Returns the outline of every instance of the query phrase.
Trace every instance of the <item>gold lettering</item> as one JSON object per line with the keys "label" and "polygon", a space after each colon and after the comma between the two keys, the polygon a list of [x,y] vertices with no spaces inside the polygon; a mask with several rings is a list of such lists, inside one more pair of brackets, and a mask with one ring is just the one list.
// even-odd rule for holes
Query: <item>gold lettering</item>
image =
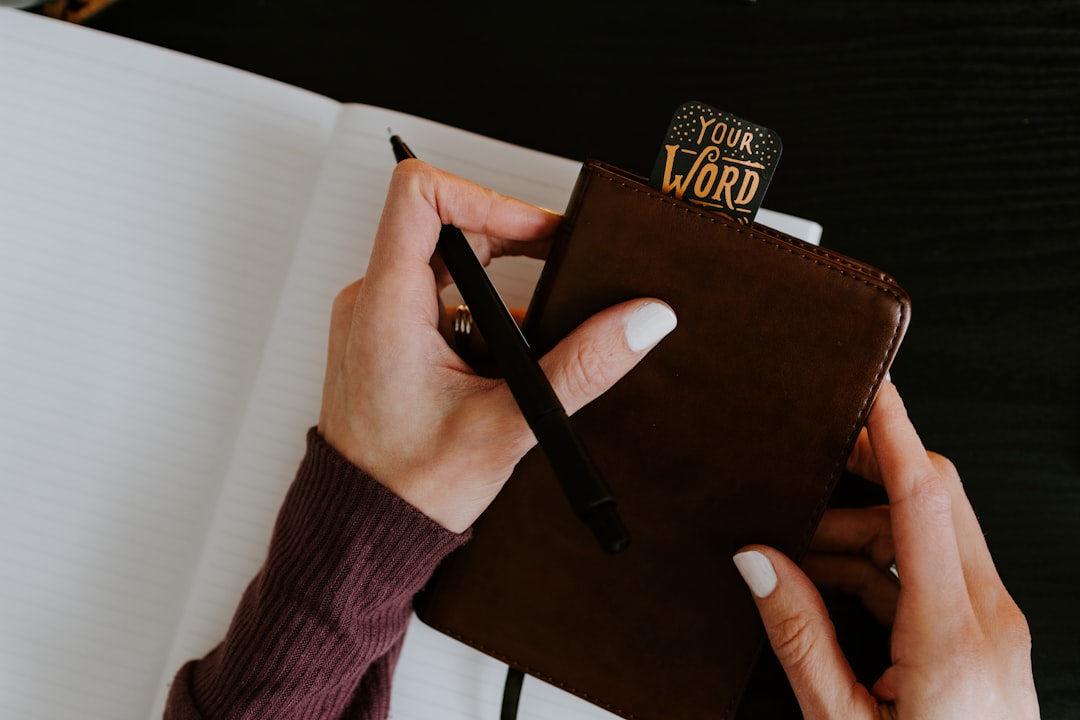
{"label": "gold lettering", "polygon": [[698,174],[693,188],[695,197],[702,198],[707,197],[717,176],[718,168],[715,164],[710,163],[703,166]]}
{"label": "gold lettering", "polygon": [[720,158],[720,152],[718,148],[711,146],[703,150],[698,156],[686,176],[678,175],[671,176],[676,155],[679,150],[680,145],[665,145],[666,155],[664,177],[661,189],[663,193],[670,194],[674,190],[674,197],[681,199],[692,178],[694,177],[702,163],[706,160],[712,162]]}
{"label": "gold lettering", "polygon": [[742,130],[740,129],[733,132],[728,135],[726,144],[730,147],[734,148],[739,144],[739,140],[742,134]]}
{"label": "gold lettering", "polygon": [[[726,207],[730,208],[734,208],[734,204],[732,203],[731,190],[738,178],[739,172],[737,168],[727,165],[724,168],[715,192],[711,198],[718,202],[726,202]],[[723,198],[720,197],[723,193]]]}
{"label": "gold lettering", "polygon": [[702,145],[704,138],[707,128],[717,119],[713,118],[707,121],[703,116],[699,116],[699,120],[702,126],[697,143],[698,145]]}
{"label": "gold lettering", "polygon": [[745,205],[754,197],[759,185],[759,175],[756,171],[748,169],[744,171],[745,175],[739,191],[735,199],[736,205]]}
{"label": "gold lettering", "polygon": [[741,146],[740,144],[739,150],[747,153],[748,154],[752,154],[752,148],[751,144],[754,136],[752,132],[746,131],[743,136]]}
{"label": "gold lettering", "polygon": [[[719,122],[713,130],[710,141],[716,145],[723,145],[724,138],[728,131],[727,123]],[[724,128],[722,132],[721,131],[718,138],[717,136],[717,132],[720,128]]]}

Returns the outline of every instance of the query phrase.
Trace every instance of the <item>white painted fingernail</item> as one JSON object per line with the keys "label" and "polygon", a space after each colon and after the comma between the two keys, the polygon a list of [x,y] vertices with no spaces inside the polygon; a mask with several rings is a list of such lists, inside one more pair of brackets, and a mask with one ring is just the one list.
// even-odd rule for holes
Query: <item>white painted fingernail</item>
{"label": "white painted fingernail", "polygon": [[770,561],[765,555],[757,551],[750,550],[739,553],[733,556],[733,560],[738,570],[751,591],[757,598],[766,598],[773,592],[777,583],[777,577]]}
{"label": "white painted fingernail", "polygon": [[661,303],[650,302],[643,305],[631,313],[625,325],[625,336],[628,345],[635,353],[652,347],[676,327],[677,321],[675,314],[669,307]]}

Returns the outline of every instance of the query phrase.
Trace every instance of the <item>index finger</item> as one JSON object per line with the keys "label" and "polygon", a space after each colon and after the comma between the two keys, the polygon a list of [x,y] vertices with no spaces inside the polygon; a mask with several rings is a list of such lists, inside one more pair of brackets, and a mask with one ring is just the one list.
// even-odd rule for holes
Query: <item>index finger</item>
{"label": "index finger", "polygon": [[369,273],[377,271],[386,263],[406,262],[412,267],[428,263],[434,253],[442,224],[453,225],[465,232],[477,257],[485,264],[493,257],[505,254],[527,254],[540,257],[547,246],[543,241],[552,235],[560,219],[559,215],[455,176],[414,159],[404,161],[395,166],[375,241]]}
{"label": "index finger", "polygon": [[952,510],[950,493],[930,459],[908,416],[904,405],[894,386],[888,381],[882,387],[867,422],[868,437],[890,502],[897,567],[903,588],[920,609],[943,617],[942,610],[955,607],[960,598],[969,603]]}
{"label": "index finger", "polygon": [[559,220],[559,216],[437,169],[418,160],[412,159],[398,163],[392,177],[374,241],[363,288],[363,305],[376,322],[388,326],[378,333],[381,337],[389,329],[408,330],[418,319],[430,330],[438,330],[441,312],[440,290],[451,279],[432,262],[443,224],[451,224],[470,232],[469,241],[481,262],[486,264],[491,257],[507,252],[507,244],[533,242],[539,245],[552,234]]}

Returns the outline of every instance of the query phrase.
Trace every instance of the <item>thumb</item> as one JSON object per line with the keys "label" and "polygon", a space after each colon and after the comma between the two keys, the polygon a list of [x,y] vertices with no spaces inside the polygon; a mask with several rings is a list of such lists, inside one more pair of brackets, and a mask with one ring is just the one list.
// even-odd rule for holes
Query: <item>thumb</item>
{"label": "thumb", "polygon": [[677,326],[676,316],[669,306],[657,300],[635,300],[608,308],[589,318],[565,338],[541,359],[540,363],[568,414],[575,412],[611,387],[644,357],[647,352]]}
{"label": "thumb", "polygon": [[786,674],[806,720],[820,720],[826,718],[878,718],[877,704],[865,687],[859,684],[836,639],[835,630],[819,592],[807,576],[788,558],[777,550],[762,546],[750,546],[733,556],[734,563],[752,592],[772,647]]}

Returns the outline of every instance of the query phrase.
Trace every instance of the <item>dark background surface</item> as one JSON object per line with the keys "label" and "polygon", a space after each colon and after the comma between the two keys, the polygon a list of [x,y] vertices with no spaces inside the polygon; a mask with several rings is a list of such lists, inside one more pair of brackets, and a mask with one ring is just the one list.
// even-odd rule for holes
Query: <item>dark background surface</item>
{"label": "dark background surface", "polygon": [[687,99],[701,100],[778,131],[785,147],[764,206],[818,220],[825,228],[823,244],[887,270],[913,296],[913,322],[892,374],[927,445],[952,458],[959,468],[1005,582],[1028,617],[1034,637],[1033,658],[1044,718],[1080,717],[1080,616],[1076,600],[1080,562],[1080,143],[1080,2],[1039,1],[807,0],[685,0],[679,3],[603,2],[375,4],[346,0],[193,0],[186,2],[122,0],[87,24],[265,74],[336,98],[389,107],[570,158],[598,157],[647,176],[674,107]]}

